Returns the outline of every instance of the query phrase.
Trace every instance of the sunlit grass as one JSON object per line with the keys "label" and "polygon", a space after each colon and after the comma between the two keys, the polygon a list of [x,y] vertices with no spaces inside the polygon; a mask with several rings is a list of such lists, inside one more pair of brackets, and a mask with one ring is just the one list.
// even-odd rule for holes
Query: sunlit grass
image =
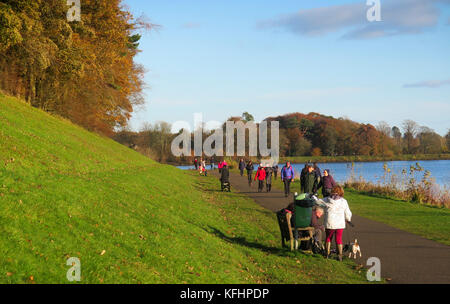
{"label": "sunlit grass", "polygon": [[113,141],[88,132],[70,123],[30,107],[14,98],[0,97],[0,283],[67,283],[66,274],[70,267],[65,265],[68,258],[77,256],[81,261],[82,283],[312,283],[365,283],[365,273],[354,269],[352,261],[340,263],[317,256],[311,256],[282,249],[277,221],[274,214],[262,208],[246,197],[231,193],[218,193],[219,185],[215,178],[200,177],[196,174],[182,171],[170,166],[161,165]]}

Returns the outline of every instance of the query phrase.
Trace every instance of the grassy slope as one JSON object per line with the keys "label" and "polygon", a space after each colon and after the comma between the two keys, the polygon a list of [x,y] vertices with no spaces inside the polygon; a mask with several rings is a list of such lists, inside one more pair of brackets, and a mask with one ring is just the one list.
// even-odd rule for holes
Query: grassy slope
{"label": "grassy slope", "polygon": [[[376,221],[384,223],[396,228],[404,230],[450,246],[450,209],[432,207],[403,201],[398,199],[367,195],[347,188],[345,196],[353,213]],[[300,186],[297,180],[291,187],[291,192],[300,192]],[[280,179],[274,182],[274,186],[283,189]]]}
{"label": "grassy slope", "polygon": [[354,270],[350,262],[341,264],[318,257],[292,253],[280,248],[279,231],[274,216],[245,197],[211,191],[218,188],[217,181],[211,178],[201,178],[190,173],[156,163],[112,141],[86,131],[70,123],[29,107],[18,100],[0,96],[0,283],[66,283],[67,262],[68,257],[77,257],[81,259],[82,283],[312,283],[363,283],[365,274]]}

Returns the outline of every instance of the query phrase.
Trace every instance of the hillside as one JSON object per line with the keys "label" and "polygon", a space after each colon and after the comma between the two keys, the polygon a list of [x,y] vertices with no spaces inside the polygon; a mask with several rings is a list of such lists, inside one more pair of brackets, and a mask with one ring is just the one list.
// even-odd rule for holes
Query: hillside
{"label": "hillside", "polygon": [[245,197],[215,192],[218,187],[215,178],[201,178],[192,173],[184,172],[173,167],[159,164],[109,139],[90,133],[66,120],[60,119],[33,108],[17,99],[0,95],[0,283],[67,283],[66,274],[69,268],[66,264],[67,258],[76,257],[81,260],[81,283],[323,283],[364,283],[364,273],[356,272],[351,262],[339,263],[288,251],[281,249],[275,216]]}

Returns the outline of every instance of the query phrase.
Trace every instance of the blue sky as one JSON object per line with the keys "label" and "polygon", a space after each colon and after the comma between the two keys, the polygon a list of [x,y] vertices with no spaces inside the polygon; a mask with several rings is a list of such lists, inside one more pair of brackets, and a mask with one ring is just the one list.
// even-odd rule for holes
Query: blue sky
{"label": "blue sky", "polygon": [[404,119],[412,119],[444,135],[450,127],[450,0],[380,0],[382,22],[369,22],[366,17],[367,9],[366,0],[339,1],[333,0],[279,1],[159,1],[125,0],[124,2],[136,17],[143,15],[152,22],[161,26],[158,30],[144,34],[140,47],[142,51],[136,60],[147,69],[145,80],[149,87],[145,90],[146,104],[134,114],[130,124],[137,131],[144,123],[186,121],[193,125],[193,113],[202,113],[205,121],[224,121],[231,116],[239,116],[246,111],[254,115],[257,121],[272,116],[295,112],[316,112],[337,117],[347,117],[355,121],[376,124],[382,120],[399,127]]}

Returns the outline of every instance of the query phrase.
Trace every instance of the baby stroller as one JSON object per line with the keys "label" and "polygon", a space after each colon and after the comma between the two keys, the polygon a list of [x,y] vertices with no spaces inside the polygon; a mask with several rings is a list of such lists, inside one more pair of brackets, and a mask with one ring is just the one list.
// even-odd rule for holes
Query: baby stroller
{"label": "baby stroller", "polygon": [[231,192],[231,187],[229,182],[224,182],[222,183],[221,184],[221,188],[222,192],[226,191],[227,192]]}

